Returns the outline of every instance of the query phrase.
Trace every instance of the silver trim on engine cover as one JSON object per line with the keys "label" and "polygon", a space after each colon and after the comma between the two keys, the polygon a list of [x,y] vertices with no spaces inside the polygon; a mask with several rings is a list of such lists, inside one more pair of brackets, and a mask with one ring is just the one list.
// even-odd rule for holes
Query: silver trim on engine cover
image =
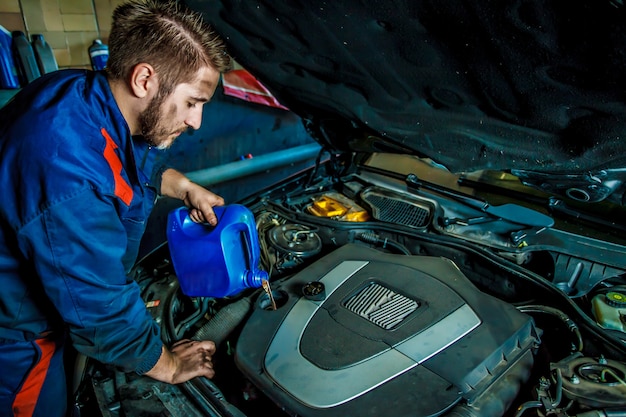
{"label": "silver trim on engine cover", "polygon": [[[481,324],[480,319],[468,304],[464,304],[446,317],[417,334],[369,359],[347,368],[331,370],[319,368],[302,356],[299,347],[301,339],[309,322],[324,302],[301,298],[294,305],[277,331],[267,351],[264,363],[267,374],[284,390],[308,406],[318,408],[329,408],[345,403],[375,388],[422,363],[456,342]],[[327,297],[353,275],[369,263],[365,261],[344,261],[319,280],[325,284]],[[301,328],[300,332],[293,331]]]}

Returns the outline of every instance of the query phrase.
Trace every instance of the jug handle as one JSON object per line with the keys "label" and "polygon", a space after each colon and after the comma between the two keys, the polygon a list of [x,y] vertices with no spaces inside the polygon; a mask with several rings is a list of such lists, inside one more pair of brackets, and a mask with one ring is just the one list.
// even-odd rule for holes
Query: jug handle
{"label": "jug handle", "polygon": [[[258,239],[258,234],[255,223],[253,222],[250,223],[246,222],[245,225],[248,233],[244,233],[245,237],[245,241],[248,251],[249,257],[248,261],[250,270],[253,272],[258,269],[258,262],[260,259],[260,247]],[[254,263],[255,258],[257,260],[257,264]]]}

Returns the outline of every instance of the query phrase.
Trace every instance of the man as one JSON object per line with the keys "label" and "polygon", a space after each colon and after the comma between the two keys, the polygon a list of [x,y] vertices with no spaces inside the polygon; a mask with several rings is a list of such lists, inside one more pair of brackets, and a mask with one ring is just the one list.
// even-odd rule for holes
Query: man
{"label": "man", "polygon": [[63,70],[48,74],[29,84],[0,111],[0,184],[3,198],[0,207],[0,416],[63,416],[66,411],[63,360],[63,343],[68,338],[79,353],[169,383],[180,383],[197,376],[213,377],[211,358],[216,346],[211,342],[182,341],[169,348],[162,344],[158,327],[145,308],[136,283],[127,277],[138,251],[139,242],[157,193],[180,199],[189,207],[193,221],[217,223],[212,207],[225,204],[222,198],[191,182],[177,170],[154,168],[155,150],[167,148],[185,129],[200,127],[203,106],[213,95],[221,74],[231,65],[222,42],[198,16],[173,3],[148,0],[123,4],[114,11],[109,43],[110,53],[106,71]]}

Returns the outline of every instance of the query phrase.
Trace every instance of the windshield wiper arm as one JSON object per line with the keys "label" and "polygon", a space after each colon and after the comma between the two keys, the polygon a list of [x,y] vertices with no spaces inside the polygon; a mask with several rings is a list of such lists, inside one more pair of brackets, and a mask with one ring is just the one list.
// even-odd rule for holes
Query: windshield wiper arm
{"label": "windshield wiper arm", "polygon": [[434,183],[419,179],[416,174],[408,174],[405,179],[407,186],[414,189],[424,188],[438,193],[456,200],[471,207],[475,208],[498,219],[501,219],[513,223],[530,227],[547,228],[554,226],[554,219],[549,216],[532,209],[519,205],[510,203],[499,205],[492,205],[485,200],[462,193],[439,185]]}
{"label": "windshield wiper arm", "polygon": [[626,225],[617,221],[612,221],[590,212],[582,210],[579,208],[570,206],[563,200],[554,196],[541,197],[491,184],[468,179],[461,176],[458,181],[459,185],[473,188],[492,193],[507,195],[515,199],[528,201],[532,203],[546,208],[548,211],[556,216],[562,216],[583,221],[587,223],[604,227],[611,231],[615,231],[626,232]]}
{"label": "windshield wiper arm", "polygon": [[619,223],[603,219],[595,215],[586,213],[569,206],[562,200],[555,197],[550,197],[548,200],[548,207],[550,211],[576,219],[584,221],[589,223],[603,226],[613,230],[619,230],[626,233],[626,227]]}

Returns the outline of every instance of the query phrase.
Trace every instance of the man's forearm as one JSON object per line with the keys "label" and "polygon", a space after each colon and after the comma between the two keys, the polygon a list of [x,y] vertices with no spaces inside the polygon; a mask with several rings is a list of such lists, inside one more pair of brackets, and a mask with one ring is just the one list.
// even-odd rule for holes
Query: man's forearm
{"label": "man's forearm", "polygon": [[213,206],[220,206],[224,204],[224,199],[201,186],[190,181],[185,175],[174,169],[171,168],[164,171],[162,175],[161,194],[170,197],[182,200],[189,209],[190,218],[195,222],[207,222],[214,226],[217,222],[217,218],[213,211]]}
{"label": "man's forearm", "polygon": [[172,382],[175,368],[174,360],[170,352],[163,346],[162,349],[161,354],[159,359],[153,368],[144,375],[146,375],[160,381],[171,383]]}
{"label": "man's forearm", "polygon": [[192,183],[184,174],[172,168],[169,168],[163,172],[161,180],[161,194],[165,196],[184,200],[189,187]]}

